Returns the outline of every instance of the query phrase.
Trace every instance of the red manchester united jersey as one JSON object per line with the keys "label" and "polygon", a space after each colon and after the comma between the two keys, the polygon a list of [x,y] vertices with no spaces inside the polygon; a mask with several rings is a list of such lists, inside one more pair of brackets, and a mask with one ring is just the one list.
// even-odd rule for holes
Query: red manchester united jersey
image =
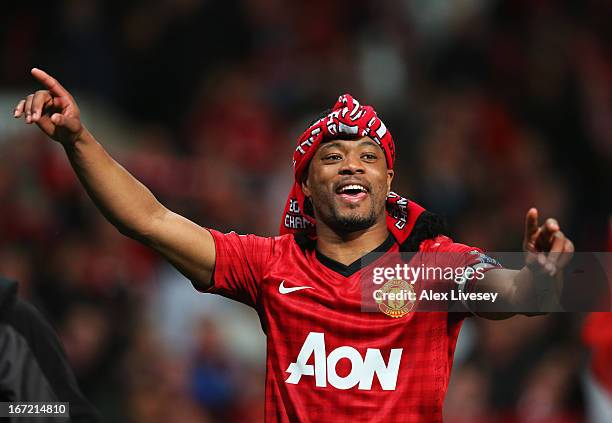
{"label": "red manchester united jersey", "polygon": [[[294,235],[265,238],[252,235],[224,234],[211,229],[216,245],[216,264],[210,292],[237,300],[255,308],[267,337],[267,358],[265,418],[266,422],[437,422],[442,420],[442,405],[449,380],[456,341],[464,314],[444,312],[413,312],[391,307],[397,314],[364,311],[360,263],[344,266],[297,242]],[[444,252],[455,252],[452,265],[458,267],[473,265],[478,259],[479,250],[453,242],[449,238],[441,236],[421,243],[420,251],[434,255]],[[399,247],[391,236],[376,250],[383,256],[399,252]]]}

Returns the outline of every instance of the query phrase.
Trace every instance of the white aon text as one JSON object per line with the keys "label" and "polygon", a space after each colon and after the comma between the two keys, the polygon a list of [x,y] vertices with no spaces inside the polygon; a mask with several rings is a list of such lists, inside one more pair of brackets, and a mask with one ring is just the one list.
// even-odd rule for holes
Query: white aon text
{"label": "white aon text", "polygon": [[[286,379],[286,383],[298,384],[303,376],[314,376],[316,387],[326,387],[327,383],[338,389],[349,389],[357,385],[359,390],[371,390],[374,375],[376,375],[383,390],[395,390],[403,348],[392,349],[386,364],[379,349],[368,348],[364,358],[355,348],[348,346],[342,346],[335,349],[327,356],[325,342],[324,333],[310,332],[305,341],[295,361],[289,365],[286,371],[290,376]],[[336,365],[342,357],[351,361],[351,372],[345,376],[339,376],[336,371]],[[314,364],[307,363],[314,353]]]}

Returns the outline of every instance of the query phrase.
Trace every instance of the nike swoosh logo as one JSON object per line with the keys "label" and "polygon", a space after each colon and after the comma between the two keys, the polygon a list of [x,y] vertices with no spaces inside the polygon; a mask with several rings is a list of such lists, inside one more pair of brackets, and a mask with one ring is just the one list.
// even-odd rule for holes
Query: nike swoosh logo
{"label": "nike swoosh logo", "polygon": [[279,293],[284,295],[285,294],[291,293],[297,291],[305,289],[314,289],[313,287],[307,286],[287,287],[284,286],[284,279],[280,284],[278,288]]}

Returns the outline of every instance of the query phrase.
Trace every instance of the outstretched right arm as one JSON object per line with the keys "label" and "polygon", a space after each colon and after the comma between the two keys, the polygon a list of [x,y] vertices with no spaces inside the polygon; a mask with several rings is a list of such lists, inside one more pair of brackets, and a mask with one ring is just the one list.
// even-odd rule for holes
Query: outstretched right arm
{"label": "outstretched right arm", "polygon": [[14,114],[15,118],[24,117],[27,124],[35,123],[46,135],[62,144],[73,168],[82,184],[95,204],[109,221],[123,234],[135,239],[156,250],[171,263],[199,289],[209,288],[215,263],[215,245],[210,232],[191,221],[169,210],[160,203],[148,189],[112,158],[81,123],[79,109],[72,95],[52,77],[36,67],[31,74],[46,87],[22,100],[17,104]]}

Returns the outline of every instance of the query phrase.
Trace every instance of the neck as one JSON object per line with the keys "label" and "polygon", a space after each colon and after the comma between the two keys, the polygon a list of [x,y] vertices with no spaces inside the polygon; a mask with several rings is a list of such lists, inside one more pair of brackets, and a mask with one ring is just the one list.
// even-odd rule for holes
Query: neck
{"label": "neck", "polygon": [[387,239],[389,232],[386,223],[386,218],[381,221],[368,228],[360,231],[350,232],[338,232],[323,224],[317,223],[317,248],[319,252],[332,259],[345,265],[349,265],[378,247]]}

